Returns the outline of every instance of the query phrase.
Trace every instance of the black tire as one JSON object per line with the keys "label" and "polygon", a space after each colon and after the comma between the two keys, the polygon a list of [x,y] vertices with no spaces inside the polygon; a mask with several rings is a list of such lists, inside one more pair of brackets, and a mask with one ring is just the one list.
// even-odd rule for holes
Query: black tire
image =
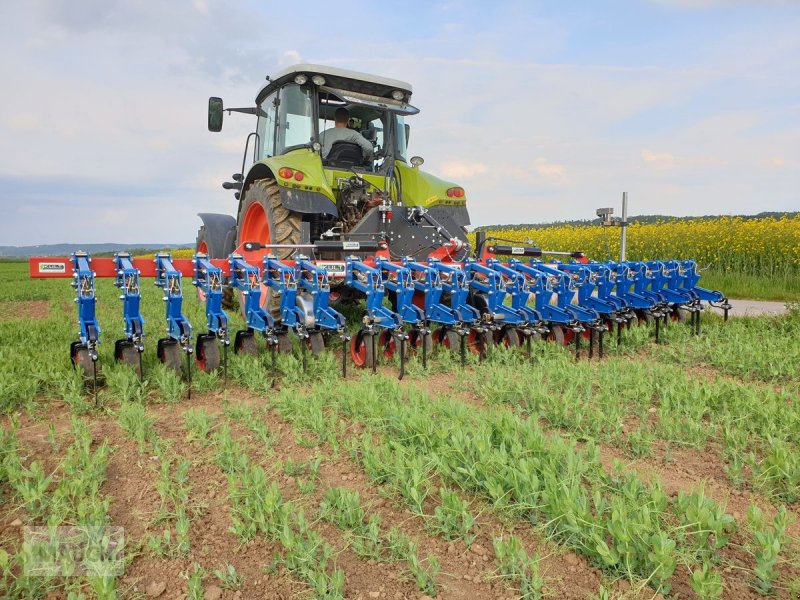
{"label": "black tire", "polygon": [[171,340],[164,342],[159,341],[159,360],[173,370],[180,376],[182,372],[182,350],[176,342]]}
{"label": "black tire", "polygon": [[548,341],[555,341],[558,345],[563,346],[565,345],[565,328],[561,325],[555,325],[551,327],[551,331],[548,337]]}
{"label": "black tire", "polygon": [[132,367],[137,376],[141,377],[141,367],[140,354],[135,346],[126,344],[126,345],[121,346],[118,360]]}
{"label": "black tire", "polygon": [[254,356],[258,356],[258,345],[254,335],[246,335],[240,337],[238,346],[235,347],[235,351],[238,353]]}
{"label": "black tire", "polygon": [[317,356],[324,352],[325,348],[325,344],[323,336],[321,332],[311,332],[307,341],[308,346],[313,356]]}
{"label": "black tire", "polygon": [[[301,215],[293,212],[283,206],[280,195],[280,188],[273,178],[255,181],[244,191],[237,222],[236,247],[247,241],[254,242],[278,244],[300,244]],[[263,290],[263,306],[271,312],[274,317],[280,317],[280,299],[270,287]],[[269,251],[280,259],[289,258],[294,251],[288,247]],[[246,238],[263,238],[261,239],[244,239]]]}
{"label": "black tire", "polygon": [[74,350],[71,358],[74,366],[81,371],[84,378],[92,378],[94,373],[94,369],[97,368],[99,373],[99,365],[92,361],[88,350],[85,346],[77,346]]}
{"label": "black tire", "polygon": [[456,331],[448,329],[443,334],[441,341],[442,345],[449,349],[452,352],[460,352],[461,337]]}
{"label": "black tire", "polygon": [[517,330],[511,327],[507,327],[499,331],[494,340],[496,345],[504,345],[507,347],[519,347],[521,343],[519,334]]}
{"label": "black tire", "polygon": [[688,310],[677,305],[673,307],[673,310],[670,316],[671,320],[682,323],[688,321],[691,314],[692,313]]}
{"label": "black tire", "polygon": [[287,333],[281,333],[276,335],[278,342],[277,347],[277,351],[283,353],[291,353],[293,350],[292,342]]}
{"label": "black tire", "polygon": [[219,342],[216,337],[207,337],[203,336],[198,338],[198,342],[196,352],[196,361],[200,369],[208,374],[218,369],[221,363],[221,355]]}
{"label": "black tire", "polygon": [[424,337],[424,342],[426,346],[427,356],[431,356],[433,349],[434,341],[432,331],[425,336],[419,333],[419,331],[412,329],[409,333],[409,348],[421,356],[423,347],[422,346]]}
{"label": "black tire", "polygon": [[655,317],[651,314],[643,310],[641,310],[636,312],[637,316],[637,325],[641,326],[645,325],[649,326],[650,325],[654,325],[655,321]]}

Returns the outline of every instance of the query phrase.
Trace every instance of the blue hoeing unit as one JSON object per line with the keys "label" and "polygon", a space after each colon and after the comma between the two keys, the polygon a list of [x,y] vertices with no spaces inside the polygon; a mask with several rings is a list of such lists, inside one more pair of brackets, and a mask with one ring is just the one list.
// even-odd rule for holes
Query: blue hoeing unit
{"label": "blue hoeing unit", "polygon": [[[155,285],[162,289],[165,308],[166,334],[157,341],[158,359],[191,379],[191,363],[208,372],[227,366],[230,320],[222,305],[237,293],[245,325],[233,338],[234,352],[258,356],[261,337],[272,356],[272,370],[276,372],[276,351],[292,351],[292,338],[298,339],[306,368],[306,349],[315,355],[325,347],[324,335],[337,337],[342,343],[342,372],[346,374],[347,352],[357,366],[376,368],[379,356],[390,360],[399,349],[401,378],[407,351],[421,351],[424,366],[434,343],[460,352],[464,362],[467,349],[484,356],[493,344],[519,346],[543,338],[574,345],[578,357],[582,338],[587,340],[590,359],[596,347],[602,357],[604,335],[614,331],[620,344],[623,330],[634,322],[654,323],[657,342],[661,325],[670,320],[690,320],[693,332],[698,334],[703,301],[723,309],[726,317],[731,306],[722,293],[700,287],[696,262],[691,260],[602,262],[586,261],[580,253],[568,253],[573,260],[543,262],[541,249],[531,247],[487,246],[487,252],[455,262],[432,257],[423,262],[408,257],[393,261],[386,256],[348,256],[338,264],[336,286],[332,286],[331,263],[313,260],[314,245],[309,245],[310,255],[299,254],[289,261],[267,253],[259,264],[250,264],[242,254],[230,254],[223,263],[199,252],[192,258],[192,281],[205,308],[206,331],[193,338],[192,326],[183,311],[182,269],[176,268],[169,253],[158,253],[154,259]],[[100,329],[96,316],[95,274],[89,254],[80,251],[70,256],[79,323],[78,340],[70,345],[72,363],[96,380]],[[127,252],[114,255],[115,285],[120,291],[125,336],[115,341],[114,357],[142,373],[145,331],[141,308],[140,272]],[[345,318],[331,303],[343,289],[363,299],[363,316],[355,335],[349,335]],[[496,255],[512,255],[501,261]]]}

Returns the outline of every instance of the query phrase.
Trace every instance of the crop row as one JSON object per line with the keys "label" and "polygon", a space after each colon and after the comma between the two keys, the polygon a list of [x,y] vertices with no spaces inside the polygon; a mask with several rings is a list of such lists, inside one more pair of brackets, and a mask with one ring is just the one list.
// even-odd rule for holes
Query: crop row
{"label": "crop row", "polygon": [[[691,585],[706,597],[721,597],[720,575],[712,566],[726,558],[725,550],[738,524],[699,489],[670,500],[657,481],[647,486],[631,473],[606,473],[601,467],[595,447],[590,443],[582,450],[572,441],[543,433],[535,419],[524,419],[505,411],[478,409],[444,398],[434,398],[412,387],[402,390],[394,380],[367,377],[332,396],[324,386],[316,386],[301,400],[310,412],[320,411],[361,422],[368,430],[350,440],[351,448],[376,483],[391,483],[399,471],[411,489],[399,493],[412,499],[426,496],[430,475],[483,497],[492,505],[533,523],[612,574],[646,581],[657,590],[668,591],[677,566],[682,563],[694,573]],[[298,402],[293,391],[283,391],[274,400],[276,407]],[[771,586],[778,571],[765,569],[766,582],[756,571],[754,585]],[[781,540],[779,524],[770,523],[764,527]]]}
{"label": "crop row", "polygon": [[800,460],[798,456],[800,433],[800,410],[793,401],[794,392],[766,385],[743,385],[735,379],[694,375],[681,366],[614,356],[600,364],[584,361],[576,362],[563,353],[552,353],[546,361],[529,361],[517,352],[496,349],[497,356],[482,366],[480,377],[476,382],[472,373],[462,373],[459,379],[462,389],[473,389],[489,403],[507,403],[521,408],[527,414],[569,431],[577,438],[607,441],[626,449],[635,455],[648,455],[655,439],[703,450],[720,443],[730,477],[735,485],[741,485],[748,470],[754,488],[787,503],[800,502]]}
{"label": "crop row", "polygon": [[[48,474],[40,460],[28,461],[18,439],[15,425],[9,430],[3,430],[0,439],[2,458],[0,465],[0,486],[7,487],[23,509],[27,524],[46,528],[49,541],[45,546],[24,544],[13,555],[0,548],[0,589],[8,590],[12,597],[36,598],[44,596],[62,587],[76,600],[84,597],[81,590],[87,582],[95,596],[101,600],[117,599],[116,579],[110,570],[109,558],[123,560],[124,544],[116,549],[110,544],[106,527],[111,522],[108,513],[110,502],[100,494],[111,450],[105,440],[93,451],[93,436],[83,421],[73,417],[71,431],[72,443],[55,471]],[[60,526],[69,526],[80,531],[86,559],[79,564],[72,553],[61,551]],[[58,574],[38,571],[41,559],[58,560]],[[87,576],[59,578],[85,568]]]}

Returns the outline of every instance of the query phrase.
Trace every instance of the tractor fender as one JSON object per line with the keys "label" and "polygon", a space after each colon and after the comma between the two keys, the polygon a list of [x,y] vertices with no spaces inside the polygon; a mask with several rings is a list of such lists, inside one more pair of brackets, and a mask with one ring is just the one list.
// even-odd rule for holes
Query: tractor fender
{"label": "tractor fender", "polygon": [[228,256],[235,248],[236,226],[236,219],[231,215],[212,213],[199,213],[198,215],[201,219],[205,228],[206,242],[208,246],[209,254],[211,258],[223,258]]}
{"label": "tractor fender", "polygon": [[[314,214],[324,214],[338,216],[338,209],[334,201],[323,193],[291,187],[287,187],[285,183],[276,178],[271,168],[263,162],[254,164],[243,181],[242,191],[247,190],[252,183],[258,180],[267,178],[276,179],[280,189],[281,203],[289,210],[297,213]],[[244,197],[243,192],[239,201],[239,209],[237,213],[241,214],[241,208]]]}
{"label": "tractor fender", "polygon": [[289,188],[281,186],[279,188],[282,205],[293,212],[302,213],[325,214],[334,216],[338,216],[338,210],[336,204],[332,203],[331,200],[321,193],[311,191]]}

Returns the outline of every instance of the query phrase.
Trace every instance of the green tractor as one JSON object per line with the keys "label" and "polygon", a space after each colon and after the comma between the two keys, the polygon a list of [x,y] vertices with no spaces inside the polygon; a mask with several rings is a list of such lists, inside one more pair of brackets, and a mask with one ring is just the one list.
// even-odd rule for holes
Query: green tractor
{"label": "green tractor", "polygon": [[[250,264],[259,265],[265,253],[287,260],[315,245],[316,260],[330,260],[332,268],[347,254],[366,257],[379,251],[395,259],[406,256],[421,260],[434,254],[459,260],[469,252],[466,231],[469,219],[464,188],[421,171],[422,158],[406,156],[410,130],[404,119],[420,111],[409,103],[412,85],[396,80],[320,65],[298,64],[283,70],[262,87],[252,108],[224,108],[221,98],[209,98],[208,130],[221,131],[224,111],[256,115],[255,129],[246,139],[242,168],[223,188],[234,190],[238,205],[236,216],[201,213],[202,222],[197,239],[197,250],[213,258],[224,258],[233,252],[243,255]],[[326,146],[325,135],[341,139]]]}

